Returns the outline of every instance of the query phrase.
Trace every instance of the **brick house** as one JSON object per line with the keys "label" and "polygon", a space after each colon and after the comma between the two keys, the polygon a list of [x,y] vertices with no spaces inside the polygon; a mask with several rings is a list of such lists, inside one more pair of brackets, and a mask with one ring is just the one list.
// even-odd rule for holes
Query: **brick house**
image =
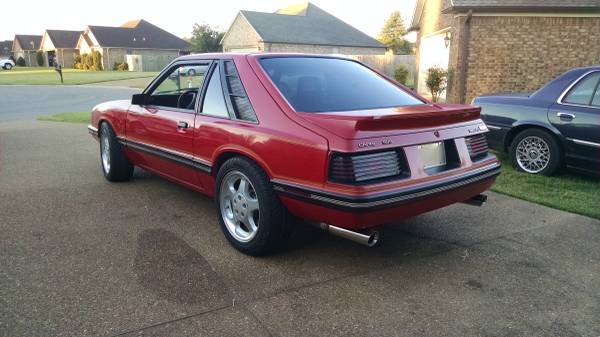
{"label": "brick house", "polygon": [[244,52],[255,51],[278,52],[294,52],[328,54],[367,55],[383,55],[386,51],[386,47],[376,40],[309,2],[305,2],[281,9],[273,13],[258,12],[242,10],[237,15],[221,41],[224,52]]}
{"label": "brick house", "polygon": [[73,68],[75,57],[80,54],[77,48],[77,42],[82,31],[58,30],[46,30],[41,41],[40,48],[44,53],[44,64],[51,67],[57,65],[57,64],[63,67]]}
{"label": "brick house", "polygon": [[115,63],[127,62],[128,55],[137,55],[134,59],[138,61],[139,66],[130,65],[130,70],[158,71],[180,55],[189,53],[190,46],[188,42],[144,20],[132,20],[119,27],[93,26],[87,26],[84,32],[80,35],[77,46],[81,54],[91,54],[95,49],[102,54],[103,69],[108,70],[112,69]]}
{"label": "brick house", "polygon": [[417,32],[416,56],[417,62],[417,91],[426,93],[425,81],[427,69],[432,66],[440,66],[450,71],[445,101],[458,103],[469,102],[476,96],[484,93],[532,91],[570,68],[600,63],[600,0],[418,0],[409,30]]}
{"label": "brick house", "polygon": [[37,62],[36,57],[37,50],[39,50],[42,37],[41,35],[19,35],[19,34],[14,37],[12,49],[15,60],[18,60],[20,56],[25,60],[26,66],[38,66]]}

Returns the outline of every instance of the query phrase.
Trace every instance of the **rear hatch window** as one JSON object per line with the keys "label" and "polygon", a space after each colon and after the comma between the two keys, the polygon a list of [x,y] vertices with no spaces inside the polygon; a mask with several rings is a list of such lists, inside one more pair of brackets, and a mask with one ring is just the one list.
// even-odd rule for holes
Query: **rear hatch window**
{"label": "rear hatch window", "polygon": [[314,57],[269,57],[260,59],[260,64],[280,91],[296,111],[303,112],[329,112],[376,109],[426,104],[424,102],[357,62],[336,58]]}

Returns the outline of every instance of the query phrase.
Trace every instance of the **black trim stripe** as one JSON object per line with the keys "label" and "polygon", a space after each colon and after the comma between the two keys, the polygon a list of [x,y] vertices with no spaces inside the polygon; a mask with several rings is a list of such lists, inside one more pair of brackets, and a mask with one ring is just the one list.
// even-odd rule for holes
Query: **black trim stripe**
{"label": "black trim stripe", "polygon": [[135,150],[149,154],[168,160],[175,162],[182,165],[191,167],[200,171],[210,174],[211,172],[211,166],[208,164],[199,161],[190,157],[183,156],[169,151],[145,144],[128,140],[119,137],[119,142],[123,145]]}
{"label": "black trim stripe", "polygon": [[418,187],[400,189],[395,191],[372,196],[350,197],[318,190],[308,188],[278,180],[271,180],[275,190],[283,195],[330,207],[338,208],[346,210],[356,211],[366,209],[375,209],[389,207],[400,204],[411,202],[422,198],[465,186],[484,180],[493,178],[500,174],[500,164],[494,164],[467,173],[457,177],[453,177]]}

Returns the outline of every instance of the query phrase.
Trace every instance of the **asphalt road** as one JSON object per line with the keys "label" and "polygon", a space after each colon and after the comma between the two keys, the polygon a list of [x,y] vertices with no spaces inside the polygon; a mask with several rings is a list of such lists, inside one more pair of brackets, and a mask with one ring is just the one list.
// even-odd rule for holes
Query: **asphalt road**
{"label": "asphalt road", "polygon": [[107,183],[101,175],[97,142],[88,135],[85,125],[30,121],[0,123],[0,336],[449,336],[600,336],[600,222],[489,192],[489,203],[481,208],[463,205],[452,206],[387,227],[379,247],[367,248],[300,224],[287,250],[263,259],[245,256],[232,249],[220,231],[211,199],[140,171],[130,183]]}
{"label": "asphalt road", "polygon": [[25,119],[34,119],[38,116],[67,112],[73,112],[90,111],[95,105],[108,100],[126,99],[131,98],[131,95],[140,91],[139,89],[93,86],[15,86],[11,85],[9,86],[0,86],[0,122],[2,122]]}

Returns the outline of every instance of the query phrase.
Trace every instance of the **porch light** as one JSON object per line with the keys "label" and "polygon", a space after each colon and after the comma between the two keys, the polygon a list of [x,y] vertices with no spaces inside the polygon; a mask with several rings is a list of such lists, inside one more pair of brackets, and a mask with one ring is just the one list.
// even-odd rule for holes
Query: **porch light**
{"label": "porch light", "polygon": [[448,32],[446,32],[444,39],[444,43],[446,48],[448,48],[450,43],[451,37],[449,30]]}

